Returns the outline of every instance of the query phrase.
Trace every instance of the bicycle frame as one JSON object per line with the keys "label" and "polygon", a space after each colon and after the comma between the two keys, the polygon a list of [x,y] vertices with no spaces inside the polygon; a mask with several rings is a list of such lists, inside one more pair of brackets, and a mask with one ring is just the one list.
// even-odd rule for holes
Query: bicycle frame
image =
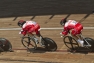
{"label": "bicycle frame", "polygon": [[[41,35],[40,34],[39,40],[38,41],[41,46],[45,47],[45,45],[43,41],[45,41]],[[36,42],[34,38],[38,39],[36,36],[36,35],[33,34],[31,37],[31,39],[35,42]]]}
{"label": "bicycle frame", "polygon": [[[89,44],[87,40],[85,40],[85,38],[82,34],[82,32],[80,35],[83,40],[88,44],[83,46],[86,47],[91,47],[91,45]],[[68,36],[72,37],[71,33],[70,35],[70,30],[68,33]],[[61,33],[60,32],[60,34],[61,34]],[[62,36],[61,35],[61,37],[62,37]],[[64,36],[63,35],[63,37],[64,37]]]}
{"label": "bicycle frame", "polygon": [[80,35],[83,40],[88,44],[83,46],[86,46],[91,47],[91,45],[87,42],[89,41],[85,40],[85,38],[82,34],[82,32]]}

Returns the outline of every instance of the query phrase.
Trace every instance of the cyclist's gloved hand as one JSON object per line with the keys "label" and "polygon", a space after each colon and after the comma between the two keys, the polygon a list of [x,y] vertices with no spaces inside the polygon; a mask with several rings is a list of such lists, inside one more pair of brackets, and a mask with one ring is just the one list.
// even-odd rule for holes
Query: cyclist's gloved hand
{"label": "cyclist's gloved hand", "polygon": [[22,30],[18,33],[21,34],[22,34],[23,30]]}
{"label": "cyclist's gloved hand", "polygon": [[64,37],[66,35],[62,34],[62,32],[59,34],[63,36],[60,37]]}
{"label": "cyclist's gloved hand", "polygon": [[18,33],[21,34],[21,32]]}

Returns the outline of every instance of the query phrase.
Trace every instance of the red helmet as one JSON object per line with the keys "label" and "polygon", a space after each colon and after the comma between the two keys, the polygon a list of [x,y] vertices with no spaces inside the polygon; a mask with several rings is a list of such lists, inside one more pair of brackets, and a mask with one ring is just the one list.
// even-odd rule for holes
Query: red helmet
{"label": "red helmet", "polygon": [[67,21],[66,18],[64,20],[63,18],[60,22],[61,25],[64,25],[66,22]]}
{"label": "red helmet", "polygon": [[24,23],[25,23],[27,22],[23,20],[19,20],[21,21],[18,21],[18,26],[22,27]]}

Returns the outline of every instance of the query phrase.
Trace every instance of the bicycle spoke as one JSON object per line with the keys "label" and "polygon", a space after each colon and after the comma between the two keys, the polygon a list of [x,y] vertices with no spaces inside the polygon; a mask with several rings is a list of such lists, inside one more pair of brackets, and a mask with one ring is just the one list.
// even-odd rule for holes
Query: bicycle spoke
{"label": "bicycle spoke", "polygon": [[36,49],[37,47],[36,43],[32,41],[31,43],[31,40],[28,38],[30,37],[26,38],[23,38],[22,41],[23,46],[30,49],[31,48],[32,48]]}
{"label": "bicycle spoke", "polygon": [[69,36],[65,36],[67,37],[64,37],[64,44],[70,49],[74,49],[78,47],[79,47],[79,46],[75,39]]}
{"label": "bicycle spoke", "polygon": [[36,45],[30,44],[28,44],[34,47]]}
{"label": "bicycle spoke", "polygon": [[73,45],[77,45],[78,47],[78,43],[72,43]]}
{"label": "bicycle spoke", "polygon": [[64,43],[70,44],[70,42],[66,42]]}

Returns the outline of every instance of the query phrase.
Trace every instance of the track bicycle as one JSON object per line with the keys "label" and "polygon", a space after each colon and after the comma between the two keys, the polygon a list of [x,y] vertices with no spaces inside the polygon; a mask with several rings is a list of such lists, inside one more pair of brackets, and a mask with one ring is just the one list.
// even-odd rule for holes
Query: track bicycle
{"label": "track bicycle", "polygon": [[44,48],[45,48],[46,51],[56,51],[57,49],[57,45],[54,40],[53,40],[50,38],[46,37],[42,37],[42,34],[39,38],[38,40],[38,37],[35,35],[32,36],[32,37],[28,35],[29,36],[26,36],[22,37],[21,41],[24,47],[26,47],[28,49],[32,48],[36,50],[37,50],[38,46],[39,45]]}
{"label": "track bicycle", "polygon": [[[68,50],[77,50],[81,47],[77,41],[76,39],[71,36],[70,32],[69,31],[68,36],[63,36],[63,41],[65,45],[70,49]],[[82,33],[81,35],[81,39],[82,38],[84,42],[83,46],[84,45],[83,47],[91,51],[94,51],[94,40],[91,38],[87,37],[83,37]],[[61,33],[60,32],[60,34],[61,34]],[[62,37],[62,36],[61,35],[61,37]]]}

